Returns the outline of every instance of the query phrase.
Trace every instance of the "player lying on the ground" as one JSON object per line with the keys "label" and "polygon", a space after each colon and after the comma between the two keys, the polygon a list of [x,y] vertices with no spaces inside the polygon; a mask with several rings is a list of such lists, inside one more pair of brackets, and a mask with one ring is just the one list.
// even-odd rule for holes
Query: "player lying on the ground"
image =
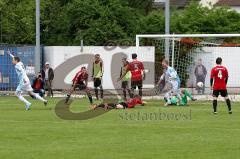
{"label": "player lying on the ground", "polygon": [[217,99],[219,95],[219,94],[223,97],[225,98],[226,103],[228,107],[228,110],[229,114],[232,114],[231,105],[230,98],[229,100],[227,89],[228,75],[228,71],[226,67],[222,66],[222,58],[218,57],[216,60],[216,65],[213,69],[212,67],[210,81],[211,90],[213,90],[213,104],[214,114],[217,114]]}
{"label": "player lying on the ground", "polygon": [[135,96],[134,98],[130,98],[124,102],[114,103],[102,103],[98,105],[94,104],[93,106],[92,104],[92,109],[95,109],[99,107],[101,108],[108,109],[120,109],[133,108],[138,105],[142,105],[143,106],[147,103],[144,101],[142,101],[140,96]]}
{"label": "player lying on the ground", "polygon": [[22,95],[23,92],[27,92],[30,96],[35,98],[36,99],[41,100],[44,104],[46,106],[48,101],[44,99],[36,93],[34,93],[30,83],[30,81],[26,73],[25,67],[24,66],[22,62],[21,62],[19,57],[14,57],[8,50],[8,54],[12,57],[12,63],[15,65],[15,69],[19,79],[19,83],[15,92],[16,96],[20,99],[19,100],[24,102],[26,110],[29,110],[31,105],[31,103],[25,99]]}
{"label": "player lying on the ground", "polygon": [[80,71],[76,74],[72,81],[73,82],[72,87],[67,95],[66,100],[65,98],[65,102],[66,104],[69,100],[71,96],[71,95],[76,89],[77,87],[81,92],[81,90],[85,91],[88,97],[91,104],[93,103],[92,96],[90,92],[90,89],[87,87],[88,83],[88,73],[86,69],[86,67],[82,67]]}
{"label": "player lying on the ground", "polygon": [[[178,97],[176,95],[171,97],[170,98],[170,102],[172,102],[168,105],[175,105],[186,106],[188,102],[188,96],[192,101],[196,101],[196,100],[189,91],[185,88],[181,88],[180,90],[181,96],[181,101],[179,101]],[[167,103],[167,99],[165,98],[164,99]]]}
{"label": "player lying on the ground", "polygon": [[181,97],[179,89],[180,87],[180,79],[175,69],[169,66],[169,62],[168,61],[164,59],[162,62],[162,67],[164,68],[164,72],[162,76],[161,76],[159,81],[158,84],[160,84],[164,79],[165,81],[165,83],[171,84],[171,88],[165,93],[164,97],[165,97],[167,101],[165,105],[166,106],[171,104],[170,97],[174,95],[176,95],[178,97],[179,101],[181,101]]}

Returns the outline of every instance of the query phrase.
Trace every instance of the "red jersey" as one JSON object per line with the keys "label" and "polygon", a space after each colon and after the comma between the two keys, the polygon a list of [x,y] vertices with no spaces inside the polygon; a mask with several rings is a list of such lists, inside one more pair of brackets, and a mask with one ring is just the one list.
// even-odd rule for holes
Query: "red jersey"
{"label": "red jersey", "polygon": [[35,84],[35,89],[38,90],[42,88],[42,85],[41,80],[37,80]]}
{"label": "red jersey", "polygon": [[209,77],[214,79],[213,90],[226,90],[226,83],[225,81],[227,77],[228,79],[228,73],[227,69],[223,66],[217,65],[219,66],[215,66],[211,71],[211,77]]}
{"label": "red jersey", "polygon": [[79,71],[75,76],[72,81],[73,81],[73,83],[77,82],[79,85],[79,83],[83,83],[84,81],[88,79],[88,73],[85,72],[85,73],[81,71]]}
{"label": "red jersey", "polygon": [[131,98],[126,101],[126,102],[128,106],[128,108],[133,108],[138,104],[143,104],[142,100],[139,98]]}
{"label": "red jersey", "polygon": [[130,62],[127,68],[127,71],[131,71],[131,81],[141,81],[142,79],[142,71],[144,70],[144,66],[143,63],[137,60],[133,60],[135,61]]}

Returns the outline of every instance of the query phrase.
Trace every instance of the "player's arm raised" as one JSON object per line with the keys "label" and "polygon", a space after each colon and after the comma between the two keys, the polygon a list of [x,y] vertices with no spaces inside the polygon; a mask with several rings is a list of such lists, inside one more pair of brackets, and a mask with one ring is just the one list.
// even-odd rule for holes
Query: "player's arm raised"
{"label": "player's arm raised", "polygon": [[14,58],[14,54],[13,56],[9,49],[8,48],[7,54],[9,55],[13,58]]}

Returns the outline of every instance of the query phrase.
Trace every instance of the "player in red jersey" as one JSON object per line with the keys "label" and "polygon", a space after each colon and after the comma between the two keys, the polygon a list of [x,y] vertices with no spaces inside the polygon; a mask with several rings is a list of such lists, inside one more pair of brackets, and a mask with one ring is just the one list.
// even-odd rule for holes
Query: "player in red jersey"
{"label": "player in red jersey", "polygon": [[122,75],[119,80],[121,80],[127,73],[129,70],[131,73],[131,89],[134,93],[134,89],[135,90],[137,86],[139,91],[139,96],[142,96],[142,89],[143,81],[145,78],[145,74],[144,67],[143,63],[137,60],[137,54],[133,53],[135,54],[132,54],[132,59],[133,61],[129,63],[128,68],[127,66],[126,70]]}
{"label": "player in red jersey", "polygon": [[88,73],[86,69],[86,67],[82,67],[80,71],[76,74],[72,81],[73,82],[72,87],[67,95],[67,97],[65,101],[66,104],[68,102],[70,98],[72,93],[77,89],[75,88],[79,88],[80,91],[83,90],[86,92],[90,102],[92,104],[93,102],[91,94],[89,88],[87,87],[88,83]]}
{"label": "player in red jersey", "polygon": [[232,114],[231,105],[230,98],[229,100],[226,84],[227,86],[228,78],[228,72],[226,68],[227,67],[222,66],[222,58],[218,57],[216,60],[217,67],[216,65],[211,71],[210,84],[211,88],[213,91],[213,104],[214,114],[217,114],[217,99],[219,95],[219,94],[223,97],[225,98],[228,108],[229,114]]}
{"label": "player in red jersey", "polygon": [[147,103],[144,101],[142,101],[140,96],[136,95],[134,98],[130,98],[124,102],[114,103],[103,103],[98,105],[94,105],[93,104],[92,109],[95,109],[99,107],[101,108],[110,109],[120,109],[133,108],[138,105],[144,105]]}

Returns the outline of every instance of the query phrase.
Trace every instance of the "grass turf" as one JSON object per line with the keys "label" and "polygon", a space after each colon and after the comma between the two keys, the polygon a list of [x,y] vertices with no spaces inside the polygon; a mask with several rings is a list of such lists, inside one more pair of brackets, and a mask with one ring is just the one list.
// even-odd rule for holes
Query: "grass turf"
{"label": "grass turf", "polygon": [[[148,101],[148,105],[143,107],[139,106],[134,109],[122,110],[114,110],[92,119],[81,121],[73,121],[63,120],[57,117],[54,111],[54,107],[60,98],[49,99],[49,104],[46,108],[39,101],[31,100],[33,108],[29,111],[25,111],[23,104],[14,97],[0,97],[0,159],[18,159],[22,158],[27,159],[71,159],[75,158],[92,159],[117,159],[121,158],[138,159],[167,158],[165,159],[190,159],[194,158],[211,159],[231,159],[240,156],[240,128],[239,124],[240,118],[240,110],[238,107],[239,103],[233,103],[233,114],[229,116],[225,103],[219,102],[218,115],[212,115],[211,102],[191,102],[190,107],[163,107],[163,101]],[[88,103],[86,99],[76,99],[71,106],[71,110],[75,112],[84,111],[88,109]],[[161,115],[157,117],[150,114]]]}

